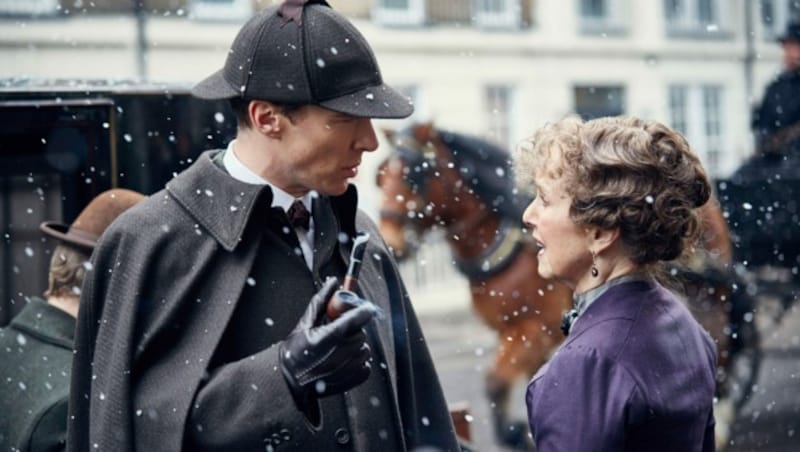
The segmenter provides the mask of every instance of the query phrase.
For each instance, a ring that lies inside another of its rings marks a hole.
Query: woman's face
[[[569,214],[572,197],[566,193],[563,180],[540,174],[535,183],[537,194],[535,199],[526,209],[523,215],[523,222],[532,229],[532,235],[540,249],[538,253],[538,272],[543,278],[559,280],[576,291],[590,282],[590,276],[592,257],[588,247],[588,231],[571,220]]]

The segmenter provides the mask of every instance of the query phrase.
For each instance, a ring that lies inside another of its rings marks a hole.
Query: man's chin
[[[327,196],[339,196],[344,194],[347,190],[349,186],[349,182],[346,182],[342,185],[334,185],[323,187],[318,188],[317,191],[319,194]]]

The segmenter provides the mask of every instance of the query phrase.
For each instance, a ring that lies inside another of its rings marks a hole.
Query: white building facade
[[[543,124],[574,112],[587,116],[626,114],[664,121],[683,132],[700,155],[713,176],[726,176],[753,150],[749,127],[751,105],[760,99],[765,84],[780,71],[780,47],[774,40],[800,8],[796,0],[333,0],[332,6],[349,15],[373,45],[386,79],[405,90],[417,103],[416,119],[434,121],[439,127],[486,136],[509,148]],[[152,81],[190,84],[222,65],[228,47],[240,25],[253,10],[271,3],[236,0],[196,0],[149,2],[163,7],[145,8],[140,29],[134,16],[122,10],[95,12],[91,1],[70,2],[73,10],[54,0],[0,0],[0,64],[0,77],[148,79]]]
[[[663,121],[684,133],[714,177],[725,177],[754,150],[749,126],[751,106],[760,99],[765,86],[781,69],[781,49],[775,40],[788,21],[799,18],[800,0],[329,0],[333,7],[349,16],[373,46],[386,81],[407,93],[417,105],[413,120],[432,120],[440,128],[487,137],[510,149],[545,123],[575,112],[586,117],[626,114]],[[252,11],[272,3],[268,0],[156,0],[145,2],[138,16],[129,11],[131,2],[119,0],[0,0],[0,78],[103,79],[144,79],[156,82],[192,84],[221,67],[236,32]],[[384,146],[366,160],[361,174],[362,206],[375,215],[381,197],[373,188],[374,168],[387,150]],[[416,268],[411,286],[425,285],[425,273]],[[380,121],[378,127],[397,127],[401,122]],[[429,270],[442,267],[430,257]],[[432,278],[441,283],[443,277],[437,272]]]

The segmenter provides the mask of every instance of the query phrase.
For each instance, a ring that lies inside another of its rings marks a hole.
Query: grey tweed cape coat
[[[185,432],[198,389],[209,377],[208,364],[250,276],[261,234],[251,234],[247,223],[259,215],[259,209],[271,204],[271,190],[266,186],[247,185],[232,178],[213,161],[217,151],[209,151],[169,183],[167,187],[124,213],[103,235],[92,258],[93,268],[84,286],[77,329],[71,389],[68,451],[186,451]],[[231,365],[230,380],[216,378],[224,396],[212,423],[204,427],[235,436],[260,434],[277,439],[267,450],[307,450],[310,444],[320,450],[378,450],[369,434],[384,430],[395,442],[381,446],[381,450],[406,450],[429,444],[444,451],[458,448],[442,392],[419,325],[393,261],[374,224],[357,209],[354,186],[343,197],[325,198],[334,205],[343,231],[351,235],[357,229],[371,233],[359,281],[365,297],[378,304],[389,318],[375,325],[378,346],[373,355],[385,358],[380,367],[388,373],[386,392],[392,401],[381,405],[389,413],[390,425],[375,425],[364,406],[369,406],[370,394],[359,394],[361,385],[346,393],[349,408],[343,414],[352,429],[349,443],[339,445],[336,438],[320,442],[296,408],[278,365],[276,345]],[[298,281],[280,281],[291,289]],[[216,450],[243,450],[219,446]],[[342,248],[342,259],[350,260]]]

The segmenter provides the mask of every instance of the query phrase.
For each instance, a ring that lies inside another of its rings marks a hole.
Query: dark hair
[[[252,124],[249,117],[249,112],[248,110],[250,102],[256,99],[247,99],[240,97],[234,97],[229,100],[232,109],[236,116],[238,127],[243,128],[251,128]],[[294,123],[296,115],[300,110],[307,106],[307,104],[282,104],[273,102],[279,111],[288,118],[290,122]]]
[[[520,148],[515,159],[519,175],[527,181],[544,174],[564,180],[567,192],[573,197],[569,216],[578,224],[591,225],[606,229],[619,228],[622,241],[630,251],[631,261],[644,266],[658,262],[676,259],[689,250],[699,237],[701,224],[696,210],[707,202],[711,194],[711,186],[702,164],[682,135],[661,123],[626,117],[602,118],[584,122],[579,118],[571,117],[542,128],[535,134],[528,149]],[[551,159],[554,154],[560,158]]]

